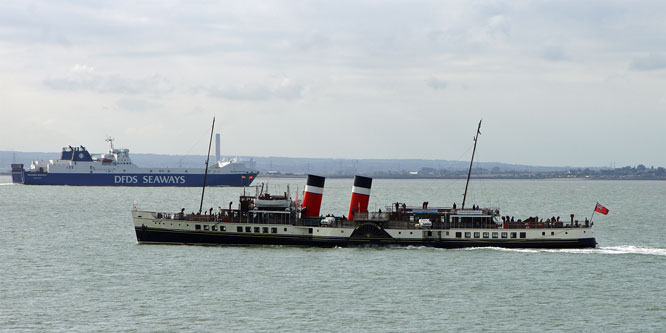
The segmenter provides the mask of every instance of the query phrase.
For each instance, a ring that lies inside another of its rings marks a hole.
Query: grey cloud
[[[447,82],[443,80],[439,79],[435,77],[430,77],[426,82],[429,87],[435,90],[442,90],[446,88],[447,86]]]
[[[122,98],[116,101],[116,105],[122,109],[132,112],[146,112],[153,111],[161,109],[161,105],[154,103],[144,99],[134,98]]]
[[[129,95],[148,94],[159,96],[172,92],[174,89],[173,85],[166,79],[158,75],[144,78],[130,78],[112,75],[103,75],[87,72],[77,72],[63,78],[44,79],[43,84],[51,89],[65,91],[90,91],[104,94],[109,93],[113,93]]]
[[[278,84],[272,86],[261,84],[248,84],[232,87],[232,86],[221,88],[211,88],[207,89],[208,95],[212,97],[235,100],[260,101],[274,99],[297,99],[301,98],[305,87],[299,84],[294,84],[286,80],[284,80]]]
[[[553,47],[547,47],[542,50],[542,57],[547,60],[550,61],[563,61],[568,59],[564,51],[561,47],[557,47],[551,46]]]
[[[666,68],[666,56],[658,54],[650,54],[650,55],[643,57],[636,58],[631,62],[630,67],[632,70],[639,71],[646,71],[657,70],[661,69]]]

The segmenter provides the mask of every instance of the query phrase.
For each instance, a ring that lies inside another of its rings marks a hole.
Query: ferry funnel
[[[320,213],[320,210],[325,180],[325,177],[318,176],[314,175],[308,175],[305,191],[302,204],[303,212],[301,217],[318,217]]]
[[[363,212],[367,212],[370,195],[371,184],[372,182],[372,178],[357,175],[354,179],[354,184],[352,190],[351,200],[349,210],[348,219],[353,221],[355,213]]]
[[[219,161],[220,161],[220,133],[217,133],[216,136],[216,162]]]

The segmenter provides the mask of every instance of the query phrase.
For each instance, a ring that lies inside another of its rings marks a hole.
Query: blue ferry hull
[[[13,183],[21,183],[27,185],[59,185],[82,186],[124,186],[147,187],[198,187],[203,186],[204,174],[102,174],[62,173],[57,174],[51,173],[17,172],[12,172]],[[206,186],[250,186],[257,174],[258,173],[247,173],[245,174],[208,174],[206,178]]]

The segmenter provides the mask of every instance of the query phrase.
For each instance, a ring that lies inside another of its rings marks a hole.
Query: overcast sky
[[[222,154],[230,155],[356,158],[410,158],[468,160],[478,120],[483,118],[478,154],[479,161],[561,166],[666,165],[666,1],[236,1],[0,1],[0,150],[58,151],[65,145],[84,145],[96,153],[106,150],[105,136],[110,135],[134,153],[205,154],[212,116],[217,116],[216,129],[222,133]]]

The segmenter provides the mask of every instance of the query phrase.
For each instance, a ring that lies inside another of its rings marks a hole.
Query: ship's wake
[[[607,246],[590,249],[529,249],[511,248],[489,247],[477,247],[461,249],[460,250],[472,251],[481,250],[492,250],[509,252],[532,253],[562,253],[585,254],[608,254],[612,255],[625,254],[648,255],[659,256],[666,256],[666,249],[662,248],[655,248],[630,245],[620,245],[616,246]]]

